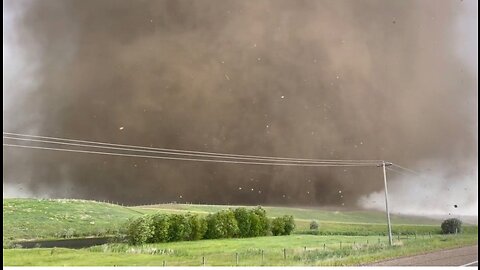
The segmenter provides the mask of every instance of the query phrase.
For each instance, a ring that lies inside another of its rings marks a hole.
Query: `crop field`
[[[133,246],[123,243],[114,243],[82,249],[48,248],[22,249],[10,248],[12,241],[40,239],[58,239],[97,236],[114,236],[120,232],[129,218],[134,218],[146,213],[160,212],[169,213],[185,213],[189,212],[204,215],[234,206],[167,204],[127,207],[107,203],[79,200],[3,199],[4,265],[88,265],[92,266],[135,265],[256,265],[357,265],[389,258],[433,250],[475,244],[478,240],[478,226],[466,225],[462,234],[445,236],[439,234],[441,221],[427,218],[392,215],[395,244],[392,248],[387,245],[385,218],[384,212],[368,211],[333,211],[309,208],[264,207],[269,217],[275,217],[287,214],[294,216],[297,227],[292,235],[234,239],[223,239],[162,243]],[[319,231],[309,230],[309,223],[315,219],[319,224]]]

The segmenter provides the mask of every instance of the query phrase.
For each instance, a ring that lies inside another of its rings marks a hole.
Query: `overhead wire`
[[[357,163],[343,164],[341,163],[333,164],[301,163],[286,163],[264,162],[242,161],[230,160],[210,159],[188,158],[173,157],[130,154],[110,152],[95,151],[72,149],[59,148],[24,145],[13,144],[3,143],[3,146],[12,147],[35,149],[58,151],[71,152],[93,154],[108,155],[128,157],[151,158],[155,159],[176,160],[189,161],[208,162],[221,163],[240,164],[261,165],[284,166],[293,166],[316,167],[344,167],[367,166],[377,166],[377,164]]]
[[[160,148],[137,146],[99,142],[83,140],[78,140],[34,135],[30,135],[4,132],[4,138],[8,139],[28,141],[33,141],[46,143],[67,145],[98,148],[127,151],[143,152],[165,154],[172,155],[195,156],[215,158],[238,159],[264,161],[262,160],[276,162],[285,161],[299,163],[305,162],[310,163],[343,163],[378,164],[379,160],[333,160],[311,159],[288,158],[263,156],[249,155],[228,154],[209,152],[172,149]],[[7,135],[19,136],[21,138],[9,136]],[[32,138],[41,138],[39,139],[30,139]],[[78,141],[81,144],[77,144]]]

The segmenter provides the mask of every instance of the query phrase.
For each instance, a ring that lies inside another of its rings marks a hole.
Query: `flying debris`
[[[118,129],[120,130],[124,130],[124,127],[122,126]]]

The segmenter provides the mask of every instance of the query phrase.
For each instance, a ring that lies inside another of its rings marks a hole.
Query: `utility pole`
[[[388,190],[387,185],[386,170],[386,166],[391,166],[392,164],[393,163],[383,161],[382,164],[377,166],[378,167],[383,167],[384,182],[385,196],[385,201],[387,217],[388,231],[389,243],[391,247],[393,245],[392,232],[391,227],[390,214],[388,204]]]

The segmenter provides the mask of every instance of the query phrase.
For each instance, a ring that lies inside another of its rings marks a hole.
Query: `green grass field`
[[[49,200],[27,199],[3,199],[3,240],[4,244],[12,241],[42,239],[54,239],[93,236],[100,236],[113,235],[118,232],[129,218],[138,216],[145,213],[159,212],[172,213],[185,213],[190,212],[204,215],[228,208],[237,206],[169,204],[164,204],[149,206],[125,207],[113,204],[92,201],[78,200]],[[320,209],[304,208],[272,207],[265,207],[268,216],[273,217],[284,215],[293,215],[297,226],[295,233],[309,233],[309,223],[313,220],[317,220],[320,225],[319,235],[380,235],[386,233],[385,216],[384,212],[370,211],[329,211]],[[394,234],[418,234],[439,233],[441,221],[421,217],[392,215],[393,230]],[[465,232],[477,233],[477,226],[465,226]]]
[[[88,265],[92,266],[133,265],[178,265],[201,265],[203,256],[206,260],[206,265],[236,265],[237,253],[240,265],[356,265],[388,258],[453,247],[476,244],[478,240],[478,226],[464,226],[464,233],[453,236],[439,236],[441,220],[417,217],[392,215],[396,246],[392,247],[387,246],[385,216],[383,212],[369,211],[332,211],[308,208],[264,207],[269,218],[287,214],[294,215],[297,227],[293,235],[235,239],[208,240],[154,244],[139,246],[131,246],[122,243],[110,244],[77,250],[56,248],[16,249],[9,248],[12,241],[31,239],[53,239],[92,236],[116,235],[129,218],[152,212],[179,213],[193,212],[203,216],[226,208],[234,208],[239,206],[168,204],[128,207],[91,201],[71,200],[3,199],[4,265]],[[317,220],[320,225],[318,232],[311,232],[308,227],[311,220]]]
[[[169,266],[201,266],[205,257],[205,265],[216,266],[233,266],[237,264],[236,257],[238,253],[238,265],[249,266],[274,265],[356,265],[374,262],[384,259],[441,249],[476,244],[478,239],[476,234],[463,234],[459,235],[423,237],[395,240],[395,247],[388,247],[386,237],[370,236],[325,236],[303,235],[278,236],[236,239],[206,240],[187,242],[177,242],[136,246],[129,246],[125,244],[111,244],[78,250],[66,249],[4,249],[4,265],[13,266],[64,266],[162,266],[164,262]]]
[[[70,237],[96,236],[107,235],[115,233],[129,217],[137,216],[143,214],[134,209],[110,204],[79,200],[48,200],[26,199],[3,199],[3,242],[15,240],[46,239],[54,239]]]

